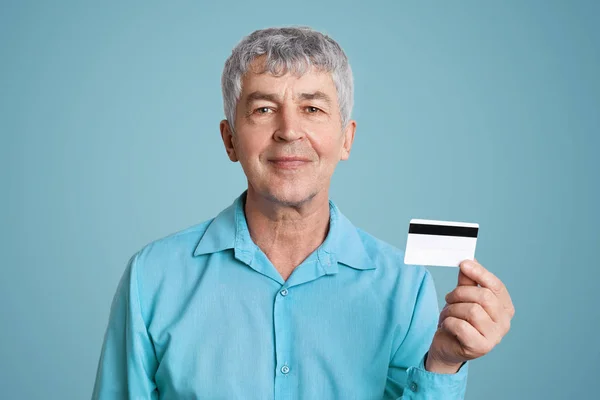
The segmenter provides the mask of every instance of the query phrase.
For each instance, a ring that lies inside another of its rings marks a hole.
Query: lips
[[[271,164],[278,168],[285,169],[295,169],[303,166],[309,163],[311,160],[305,158],[299,157],[279,157],[273,158],[268,160]]]

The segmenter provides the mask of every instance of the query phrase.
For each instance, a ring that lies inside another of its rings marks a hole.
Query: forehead
[[[252,62],[249,69],[242,78],[242,90],[240,100],[244,99],[249,94],[256,91],[267,92],[280,95],[290,91],[294,94],[299,93],[313,93],[318,91],[328,94],[334,100],[336,100],[336,89],[330,72],[321,70],[311,65],[302,75],[291,72],[288,72],[282,75],[274,75],[269,72],[264,72],[264,62],[262,58],[258,58]]]

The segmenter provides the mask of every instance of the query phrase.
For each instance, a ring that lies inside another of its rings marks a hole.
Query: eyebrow
[[[260,100],[265,100],[270,101],[276,103],[280,102],[280,98],[278,95],[274,94],[257,91],[254,91],[248,95],[245,103],[247,108],[252,102]],[[330,96],[321,91],[317,91],[313,93],[302,93],[297,96],[297,100],[321,100],[325,102],[330,106],[332,102]]]
[[[321,100],[325,102],[329,105],[331,104],[331,99],[328,95],[323,92],[319,91],[317,91],[313,93],[301,93],[298,97],[298,99],[303,100]]]
[[[247,108],[252,102],[259,100],[265,100],[273,102],[278,102],[279,96],[276,95],[258,91],[253,91],[255,92],[250,93],[247,98],[245,102]]]

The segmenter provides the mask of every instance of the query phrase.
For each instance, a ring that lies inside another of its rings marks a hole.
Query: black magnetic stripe
[[[468,227],[450,226],[440,225],[418,224],[409,224],[409,233],[417,234],[434,235],[448,236],[465,237],[477,238],[478,231],[478,227]]]

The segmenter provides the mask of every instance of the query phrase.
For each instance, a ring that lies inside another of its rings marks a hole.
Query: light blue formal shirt
[[[455,374],[437,374],[424,370],[424,358],[436,330],[439,312],[433,280],[426,268],[403,265],[403,252],[355,227],[330,200],[330,225],[325,241],[296,268],[286,281],[250,237],[244,211],[245,193],[215,218],[147,245],[131,258],[114,296],[95,381],[93,399],[113,400],[126,399],[307,399],[312,400],[347,399],[463,399],[466,387],[468,363]]]

